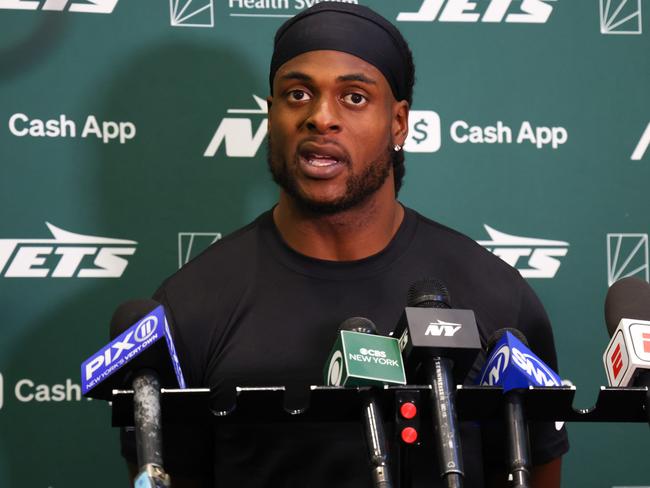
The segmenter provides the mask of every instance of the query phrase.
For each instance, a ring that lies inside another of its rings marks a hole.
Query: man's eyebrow
[[[376,85],[377,81],[361,73],[350,73],[352,74],[342,75],[337,77],[337,81],[340,82],[356,81],[368,84]],[[311,76],[299,71],[290,71],[280,76],[280,80],[297,80],[309,82],[313,80]]]
[[[361,73],[352,73],[354,74],[343,75],[338,77],[336,80],[340,82],[355,81],[374,85],[378,83],[373,79]]]
[[[280,77],[280,79],[285,80],[294,80],[311,81],[312,79],[310,76],[304,73],[297,71],[291,71],[287,73],[286,73]]]

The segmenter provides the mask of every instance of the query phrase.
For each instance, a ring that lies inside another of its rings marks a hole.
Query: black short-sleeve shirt
[[[537,297],[517,271],[467,237],[406,208],[403,223],[387,247],[378,254],[353,262],[324,261],[301,255],[286,245],[275,227],[271,211],[264,213],[249,225],[220,240],[165,281],[154,297],[164,305],[173,328],[180,360],[189,385],[219,390],[235,383],[241,386],[259,386],[289,383],[323,384],[323,368],[340,323],[352,316],[367,317],[375,323],[380,335],[393,331],[406,304],[408,287],[421,278],[435,278],[447,284],[453,308],[474,309],[483,345],[496,329],[516,326],[527,338],[531,349],[556,371],[557,363],[550,323]],[[165,463],[171,472],[212,477],[216,487],[353,487],[372,486],[361,424],[320,425],[301,423],[285,426],[260,424],[185,432],[165,431]],[[482,487],[486,473],[505,469],[504,440],[500,430],[483,429],[477,424],[468,422],[461,425],[467,487]],[[563,454],[568,448],[567,434],[550,423],[531,426],[531,448],[533,464],[543,464]],[[410,461],[414,488],[435,486],[438,477],[433,448],[426,440]],[[133,459],[132,439],[123,435],[123,454]],[[475,363],[466,383],[472,383],[485,357]]]

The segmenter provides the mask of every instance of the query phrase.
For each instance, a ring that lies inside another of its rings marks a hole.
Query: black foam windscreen
[[[528,343],[526,338],[524,334],[520,330],[512,328],[501,328],[493,333],[488,340],[486,346],[486,350],[488,353],[492,350],[495,345],[503,336],[507,332],[509,332],[515,336],[521,342],[528,347]]]
[[[628,277],[617,281],[611,285],[607,293],[605,304],[605,318],[609,335],[613,334],[622,318],[645,320],[650,320],[650,284],[644,280],[634,277]]]
[[[377,334],[377,330],[375,324],[370,320],[364,317],[352,317],[345,320],[340,324],[339,329],[340,331],[344,330],[369,334]]]
[[[111,341],[124,332],[130,327],[160,305],[161,304],[152,299],[134,299],[122,303],[116,308],[111,318],[109,332]]]
[[[449,293],[447,287],[442,281],[435,279],[423,279],[413,283],[409,289],[407,297],[407,306],[412,307],[439,308],[451,308],[451,303]]]

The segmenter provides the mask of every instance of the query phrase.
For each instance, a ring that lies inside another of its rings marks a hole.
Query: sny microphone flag
[[[99,385],[125,365],[164,338],[166,341],[175,374],[180,388],[186,388],[185,382],[164,310],[162,305],[156,308],[82,363],[81,367],[82,391],[83,395]]]
[[[561,386],[561,379],[557,374],[510,332],[506,332],[501,339],[494,347],[476,382],[482,386],[502,386],[505,393],[514,389],[528,388],[530,386]]]
[[[406,384],[404,367],[397,339],[378,335],[341,330],[325,366],[324,375],[325,383],[330,386],[361,386],[389,384]]]

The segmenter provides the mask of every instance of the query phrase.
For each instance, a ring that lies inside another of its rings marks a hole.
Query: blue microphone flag
[[[543,386],[561,386],[561,378],[525,345],[509,332],[506,332],[493,348],[487,361],[478,377],[477,384],[484,386],[502,386],[504,393],[514,389]]]
[[[164,338],[177,381],[180,388],[186,387],[184,378],[172,338],[171,333],[164,311],[164,307],[160,305],[82,363],[81,368],[81,379],[82,393],[85,394],[99,385],[128,363]]]

